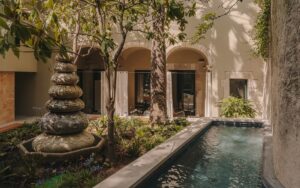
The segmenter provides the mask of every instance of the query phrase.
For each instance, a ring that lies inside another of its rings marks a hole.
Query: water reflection
[[[260,176],[261,166],[262,144],[262,130],[258,128],[247,128],[227,127],[223,126],[217,127],[213,126],[207,133],[200,138],[192,145],[167,169],[157,178],[151,180],[147,185],[147,187],[165,187],[186,187],[191,188],[195,187],[214,188],[220,188],[227,187],[234,188],[238,187],[249,188],[261,187],[261,180]]]

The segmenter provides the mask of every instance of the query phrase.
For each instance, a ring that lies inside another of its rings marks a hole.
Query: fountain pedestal
[[[42,117],[39,124],[43,132],[43,133],[32,139],[24,142],[19,145],[19,147],[24,154],[31,155],[56,156],[68,156],[75,153],[78,154],[85,152],[90,152],[98,150],[104,146],[104,139],[85,131],[88,125],[88,120],[87,115],[80,111],[85,107],[84,103],[80,98],[83,92],[80,87],[77,86],[79,79],[76,73],[76,66],[72,63],[73,59],[65,59],[58,56],[54,67],[55,72],[51,78],[51,82],[53,83],[48,92],[51,98],[45,105],[49,112]],[[31,147],[27,146],[31,145]]]

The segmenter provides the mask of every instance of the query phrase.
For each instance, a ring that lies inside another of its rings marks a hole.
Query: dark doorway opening
[[[194,116],[195,114],[195,71],[172,71],[172,90],[173,102],[174,116]]]
[[[135,70],[135,107],[137,111],[137,114],[143,115],[143,113],[147,110],[149,110],[150,104],[150,71],[141,70],[137,70],[136,72]]]
[[[79,77],[79,85],[83,91],[83,95],[81,98],[84,102],[86,107],[82,110],[86,113],[91,114],[100,114],[101,112],[101,73],[104,69],[104,65],[102,57],[99,48],[85,47],[80,50],[81,56],[79,56],[76,62],[78,70],[77,73]]]
[[[82,89],[83,91],[83,95],[81,98],[85,103],[85,107],[83,111],[86,113],[93,114],[100,114],[101,112],[101,103],[100,99],[101,91],[101,71],[99,70],[78,70],[77,73],[79,77],[79,85]]]

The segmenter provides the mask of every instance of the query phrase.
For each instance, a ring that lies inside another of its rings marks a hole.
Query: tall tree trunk
[[[114,163],[116,159],[115,152],[115,138],[114,140],[115,128],[114,118],[115,108],[115,103],[116,83],[116,78],[117,74],[115,70],[114,72],[111,67],[109,67],[105,70],[107,81],[108,91],[107,100],[106,98],[107,103],[106,105],[108,121],[107,124],[108,133],[107,137],[108,143],[107,141],[108,147],[108,156],[112,163],[113,162]]]
[[[158,4],[154,7],[157,9],[153,11],[157,12],[157,14],[153,14],[153,26],[154,38],[152,39],[151,60],[152,67],[151,72],[151,105],[150,118],[151,124],[165,124],[167,121],[167,116],[166,93],[166,49],[164,33],[165,15],[164,5]]]

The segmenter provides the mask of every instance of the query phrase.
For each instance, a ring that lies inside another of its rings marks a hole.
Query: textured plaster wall
[[[10,50],[6,55],[5,57],[0,56],[0,71],[4,71],[23,72],[36,72],[37,70],[37,62],[34,57],[32,53],[20,53],[20,57],[19,58],[14,55]],[[22,46],[20,50],[22,51],[31,50],[24,47],[23,48]]]
[[[169,54],[167,58],[167,71],[178,70],[195,70],[196,76],[195,82],[196,86],[195,88],[196,92],[196,116],[204,116],[204,111],[205,89],[205,70],[203,69],[204,63],[203,65],[198,62],[200,59],[204,59],[203,55],[196,51],[192,49],[185,48],[181,48]],[[149,70],[149,72],[151,68],[150,59],[150,51],[151,50],[139,47],[134,47],[133,49],[129,49],[125,51],[120,62],[119,71],[128,71],[128,102],[129,110],[133,110],[135,107],[135,71]]]
[[[170,51],[175,48],[191,46],[202,52],[205,48],[205,57],[210,65],[212,65],[212,77],[211,88],[208,89],[209,95],[204,99],[209,102],[208,107],[210,116],[219,116],[219,109],[218,102],[224,98],[229,87],[229,80],[231,75],[238,79],[237,75],[241,75],[241,77],[246,77],[251,78],[250,93],[251,99],[259,113],[257,117],[261,117],[262,111],[265,68],[265,63],[259,58],[253,56],[252,46],[253,42],[251,38],[253,34],[253,29],[259,8],[254,2],[254,0],[245,0],[236,5],[229,14],[217,20],[216,21],[213,28],[206,34],[206,38],[201,40],[198,44],[193,45],[188,41],[185,43],[180,43],[176,46],[167,46]],[[151,43],[146,40],[144,36],[135,33],[130,35],[125,45],[126,49],[120,60],[124,66],[119,68],[124,71],[127,65],[129,71],[150,69],[150,51],[139,50],[135,53],[131,53],[137,47],[141,49],[150,49]],[[33,89],[34,97],[39,98],[25,106],[19,105],[18,107],[23,108],[26,113],[25,108],[36,106],[42,106],[46,100],[50,74],[49,74],[47,66],[52,63],[52,59],[45,65],[37,65],[37,74],[34,83]],[[227,0],[217,0],[199,4],[200,8],[196,16],[190,19],[187,28],[188,37],[192,36],[196,27],[201,21],[201,15],[206,12],[215,12],[219,14],[225,13],[221,6],[228,7],[233,3]],[[133,107],[134,101],[134,83],[133,85],[134,76],[129,73],[129,97],[129,108]],[[146,65],[142,65],[145,59],[149,59],[149,61],[145,61]],[[176,28],[171,31],[177,33]],[[136,69],[131,67],[136,65]]]
[[[50,85],[50,78],[53,71],[53,65],[54,59],[49,59],[47,63],[39,62],[37,64],[37,73],[16,72],[16,91],[15,95],[16,105],[16,116],[22,117],[25,116],[39,116],[43,115],[46,111],[45,106],[46,101],[49,99],[48,92]]]
[[[273,135],[273,153],[275,173],[280,182],[287,188],[300,188],[300,103],[300,0],[278,0],[273,2],[272,9],[272,71],[272,113]]]
[[[249,96],[255,107],[258,112],[258,117],[262,117],[263,105],[264,76],[266,71],[264,61],[253,54],[253,44],[252,37],[254,32],[253,30],[258,12],[259,12],[259,7],[255,4],[254,0],[244,0],[233,7],[229,14],[215,21],[215,23],[212,29],[206,33],[205,38],[198,43],[194,45],[189,42],[180,43],[175,46],[167,46],[171,52],[173,48],[184,47],[191,47],[203,52],[203,48],[206,51],[205,56],[208,62],[212,67],[212,79],[211,88],[209,88],[210,98],[206,98],[209,102],[209,111],[210,116],[219,116],[219,102],[225,97],[229,87],[229,80],[231,77],[236,78],[247,78],[251,79],[249,87]],[[227,0],[216,0],[214,1],[208,1],[208,3],[199,3],[199,9],[196,16],[190,19],[186,31],[189,38],[193,36],[196,27],[201,21],[201,15],[208,12],[215,12],[219,15],[225,12],[221,5],[228,8],[232,2]],[[127,42],[128,46],[134,47],[135,46],[149,47],[151,45],[139,35],[131,35]],[[174,26],[172,33],[179,33]]]
[[[8,123],[15,120],[15,102],[14,98],[15,88],[15,76],[14,72],[0,72],[0,125],[3,124]]]

